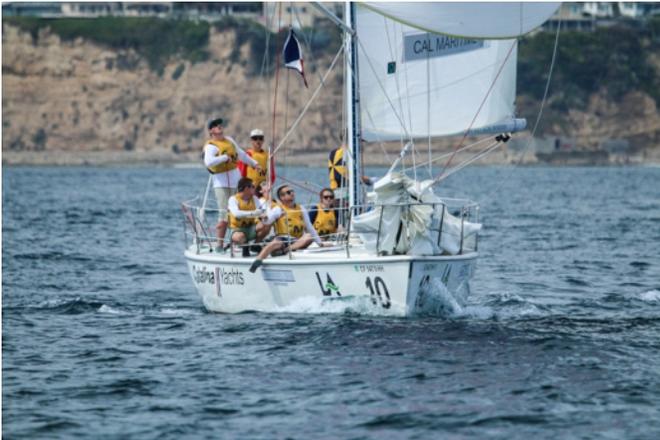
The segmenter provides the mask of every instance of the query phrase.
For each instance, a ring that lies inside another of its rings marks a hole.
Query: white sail
[[[462,133],[469,128],[474,130],[510,123],[514,118],[514,109],[517,51],[516,40],[487,40],[463,39],[425,32],[392,20],[359,5],[357,9],[357,21],[361,118],[363,138],[369,141],[447,136]]]
[[[363,5],[378,13],[398,22],[432,33],[438,33],[467,38],[483,38],[492,39],[517,37],[526,33],[539,26],[551,16],[559,8],[560,2],[539,2],[535,3],[525,2],[449,2],[445,3],[427,2],[381,3],[366,2]]]

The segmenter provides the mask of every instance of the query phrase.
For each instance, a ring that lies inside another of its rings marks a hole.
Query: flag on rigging
[[[304,67],[301,47],[292,28],[291,29],[284,45],[283,54],[285,67],[296,70],[300,73],[304,81],[305,87],[308,87],[304,72]]]

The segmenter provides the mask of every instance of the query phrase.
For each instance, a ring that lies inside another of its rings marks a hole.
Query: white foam
[[[99,307],[98,312],[103,313],[118,315],[122,315],[127,314],[126,312],[119,309],[116,309],[109,306],[105,304],[104,304]]]
[[[160,311],[161,314],[171,316],[186,316],[199,315],[200,313],[199,311],[186,308],[186,309],[163,308]]]
[[[373,304],[368,296],[344,296],[342,297],[325,298],[317,297],[304,297],[297,300],[290,304],[279,309],[279,311],[287,313],[322,314],[341,314],[352,313],[362,315],[367,315],[380,316],[387,315],[396,316],[397,314],[392,311]]]
[[[660,302],[660,290],[652,289],[654,290],[647,291],[640,294],[639,297],[642,301],[651,302]]]

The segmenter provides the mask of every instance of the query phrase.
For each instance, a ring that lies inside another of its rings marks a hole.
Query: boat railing
[[[454,235],[460,243],[458,254],[478,251],[478,234],[468,236],[465,231],[466,222],[479,222],[479,206],[474,202],[464,199],[453,199],[443,198],[443,202],[431,202],[371,204],[332,208],[336,211],[339,222],[336,232],[320,236],[321,240],[334,244],[334,248],[343,248],[350,259],[351,248],[361,244],[360,236],[375,234],[376,248],[376,255],[388,255],[381,248],[381,241],[385,235],[383,217],[387,212],[387,208],[401,208],[401,224],[412,222],[411,211],[414,207],[428,207],[432,211],[427,225],[428,232],[437,233],[436,247],[441,250],[433,255],[443,255],[441,241],[444,234]],[[215,233],[218,209],[207,206],[203,208],[198,197],[182,203],[184,240],[187,249],[194,244],[197,253],[215,251],[218,239]],[[354,217],[379,209],[378,228],[374,231],[365,230],[355,231]],[[226,237],[225,241],[230,256],[235,256],[234,249],[254,245],[254,243],[229,245],[232,237]],[[453,216],[455,222],[460,221],[460,229],[457,233],[455,226],[451,232],[444,227],[448,215]],[[289,249],[289,257],[293,259],[293,255]]]

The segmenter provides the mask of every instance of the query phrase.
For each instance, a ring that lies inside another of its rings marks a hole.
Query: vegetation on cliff
[[[555,68],[553,75],[549,104],[557,110],[584,109],[590,95],[604,89],[610,99],[617,102],[628,92],[638,90],[647,94],[660,104],[660,67],[654,64],[653,56],[660,55],[660,16],[648,22],[642,28],[636,28],[627,23],[606,28],[599,28],[592,32],[565,31],[560,34]],[[518,92],[538,99],[542,98],[555,42],[555,33],[542,32],[520,40],[518,80]]]
[[[180,57],[193,63],[208,60],[209,30],[212,25],[219,32],[230,30],[236,33],[236,44],[230,57],[233,62],[243,62],[252,66],[262,66],[262,61],[268,44],[268,56],[271,61],[263,66],[265,72],[271,72],[279,47],[283,44],[287,31],[272,33],[259,23],[247,18],[227,16],[211,24],[204,22],[154,18],[114,17],[84,18],[64,18],[52,19],[33,17],[3,17],[3,22],[16,26],[30,34],[34,42],[38,42],[40,31],[47,28],[64,41],[70,41],[81,38],[102,46],[117,50],[132,49],[145,59],[153,70],[161,73],[165,63],[172,57]],[[328,22],[317,27],[301,29],[300,35],[303,43],[315,53],[335,52],[341,43],[340,33],[337,27]],[[240,47],[248,43],[250,51],[250,60],[241,60]],[[249,73],[254,74],[261,73],[261,69],[254,67]]]
[[[30,33],[34,42],[38,41],[40,30],[48,28],[65,42],[81,38],[100,45],[115,49],[133,49],[146,60],[152,69],[160,71],[168,58],[176,55],[193,62],[205,61],[208,56],[207,50],[209,39],[209,25],[204,22],[198,22],[162,19],[148,17],[144,18],[138,17],[63,18],[53,19],[33,17],[5,17],[2,21],[14,25]]]
[[[38,40],[40,30],[47,27],[66,42],[80,38],[115,49],[133,49],[147,61],[152,69],[160,71],[167,60],[175,56],[194,62],[207,60],[208,55],[209,33],[210,25],[219,31],[233,30],[236,35],[236,45],[230,59],[253,67],[248,72],[254,74],[272,71],[279,47],[283,44],[286,30],[278,34],[270,32],[260,24],[250,19],[228,16],[214,23],[152,18],[106,17],[87,19],[70,18],[48,19],[32,17],[7,17],[2,20],[17,26],[31,34],[34,41]],[[639,28],[628,23],[597,29],[593,32],[568,31],[561,33],[553,82],[556,86],[550,89],[550,104],[557,110],[584,109],[589,95],[603,88],[615,102],[629,91],[640,90],[654,98],[660,104],[660,72],[651,59],[651,54],[658,55],[660,47],[660,17],[656,17]],[[555,39],[554,33],[543,32],[520,39],[518,93],[538,99],[542,97]],[[339,29],[331,23],[321,21],[318,26],[302,30],[298,35],[306,47],[317,57],[334,53],[341,42]],[[240,48],[245,44],[249,45],[250,59],[241,61]],[[264,64],[264,54],[268,56],[269,62]]]

